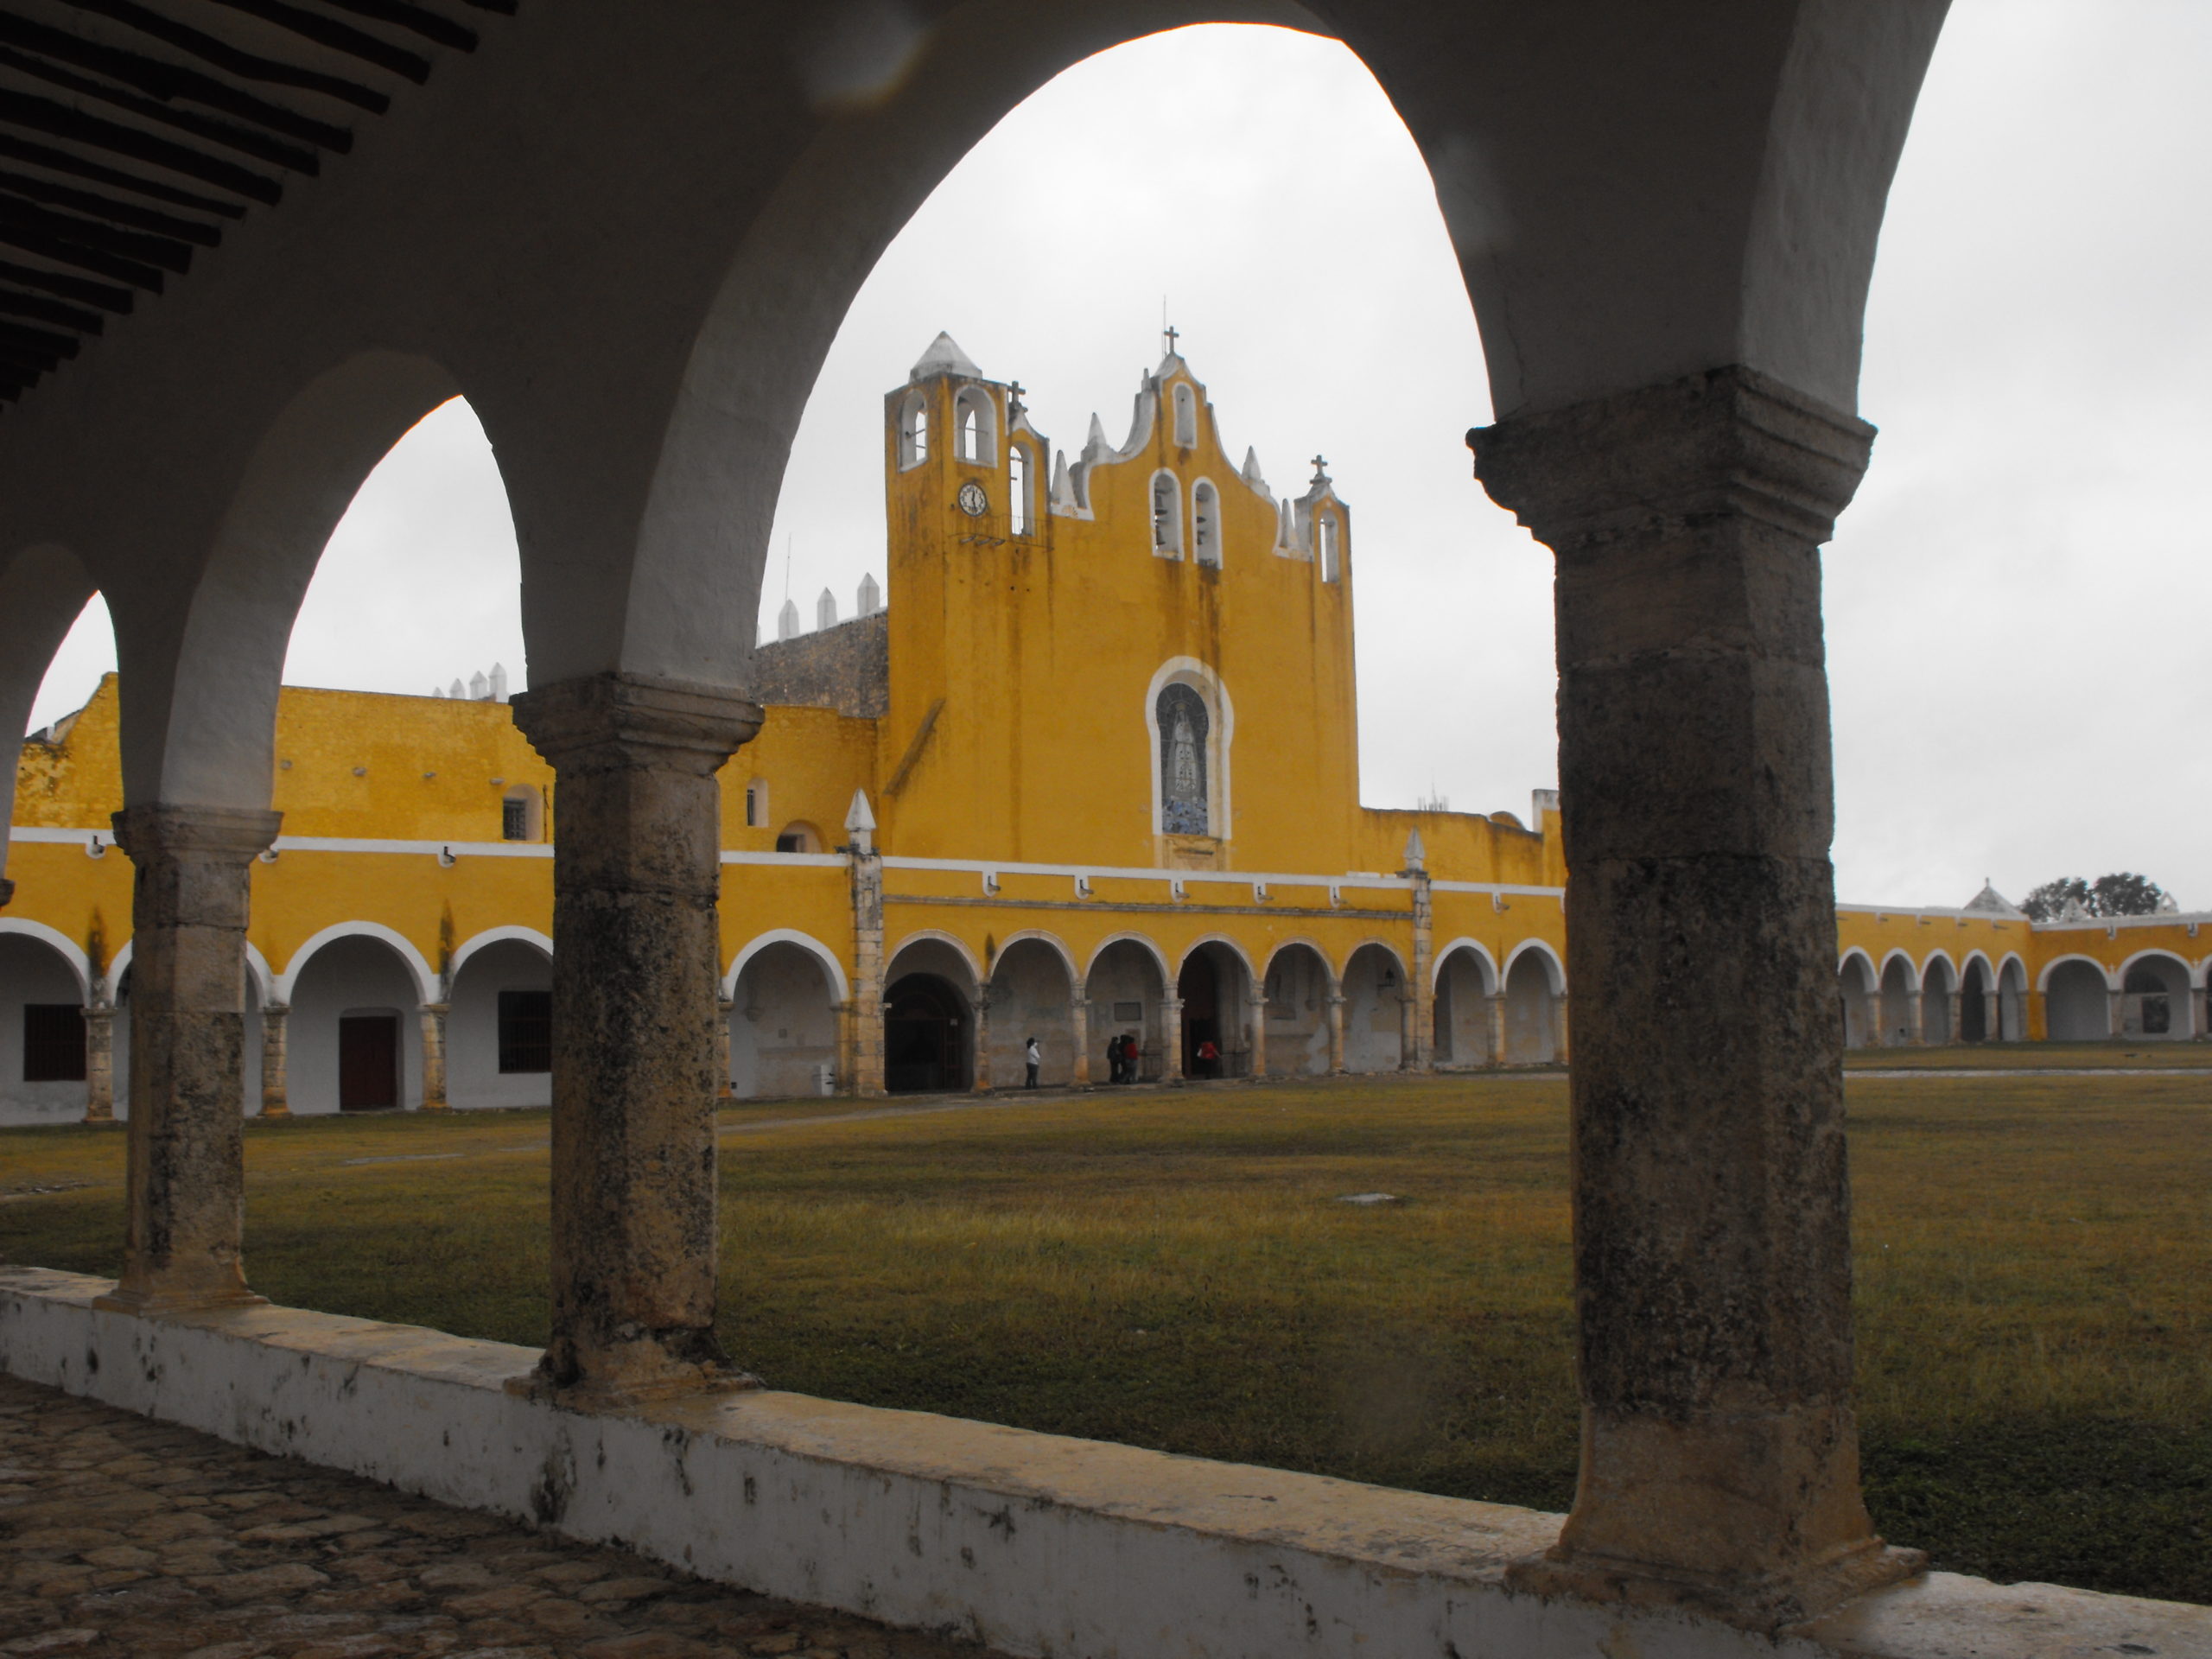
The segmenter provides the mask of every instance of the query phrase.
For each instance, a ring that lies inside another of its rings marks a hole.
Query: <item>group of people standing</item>
[[[1134,1084],[1140,1080],[1142,1054],[1141,1041],[1134,1032],[1124,1032],[1109,1038],[1107,1046],[1109,1084]]]

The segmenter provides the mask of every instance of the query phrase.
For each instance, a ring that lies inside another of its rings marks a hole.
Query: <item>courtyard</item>
[[[1456,1496],[1563,1510],[1573,1498],[1576,1446],[1564,1077],[1539,1072],[911,1100],[768,1102],[721,1112],[721,1341],[772,1387]],[[2188,1600],[2212,1600],[2212,1078],[2189,1048],[2037,1047],[2037,1067],[2002,1048],[1856,1055],[1848,1089],[1853,1133],[1859,1390],[1870,1503],[1881,1531],[1957,1571]],[[536,1346],[547,1335],[547,1116],[519,1111],[249,1122],[246,1257],[251,1282],[276,1302]],[[122,1260],[121,1129],[10,1129],[0,1141],[0,1258],[111,1275]]]

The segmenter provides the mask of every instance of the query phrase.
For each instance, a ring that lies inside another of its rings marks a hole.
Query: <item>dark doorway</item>
[[[1959,1039],[1963,1042],[1976,1043],[1990,1040],[1992,1034],[1987,1028],[1986,995],[1988,988],[1986,974],[1980,963],[1977,961],[1968,965],[1961,982]]]
[[[885,1087],[891,1093],[958,1091],[969,1087],[967,1058],[965,1001],[948,982],[932,975],[915,974],[903,977],[891,987],[885,1004]]]
[[[389,1109],[399,1105],[397,1018],[391,1014],[343,1015],[339,1021],[339,1104],[341,1111]]]
[[[1185,1077],[1220,1077],[1225,1074],[1219,1008],[1218,975],[1205,950],[1193,950],[1179,976],[1177,995],[1182,1004],[1182,1067]],[[1215,1051],[1211,1058],[1200,1059],[1200,1049],[1210,1043]]]

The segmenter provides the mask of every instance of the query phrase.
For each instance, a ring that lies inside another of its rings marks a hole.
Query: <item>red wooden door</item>
[[[387,1014],[342,1016],[339,1021],[340,1108],[344,1111],[390,1109],[398,1105],[397,1022],[395,1016]]]

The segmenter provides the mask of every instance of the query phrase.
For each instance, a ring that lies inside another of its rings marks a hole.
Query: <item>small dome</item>
[[[940,332],[928,348],[910,371],[910,381],[918,381],[940,375],[948,374],[982,378],[982,371],[945,332]]]

